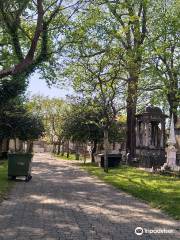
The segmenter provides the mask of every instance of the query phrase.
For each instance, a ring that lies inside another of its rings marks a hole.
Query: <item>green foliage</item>
[[[44,130],[44,128],[42,122],[40,118],[27,111],[25,104],[23,102],[24,99],[18,98],[16,98],[9,103],[5,105],[1,108],[0,121],[0,137],[1,139],[8,138],[8,139],[13,138],[18,138],[22,140],[34,140],[39,138],[42,134]]]
[[[19,95],[23,93],[26,87],[26,84],[24,80],[20,76],[19,78],[5,79],[1,79],[0,82],[0,106],[4,106],[4,104],[8,104],[7,103],[15,98]]]
[[[143,83],[145,87],[149,91],[147,95],[151,103],[163,106],[164,109],[170,111],[170,115],[173,111],[175,116],[179,115],[177,114],[178,103],[180,99],[179,86],[178,87],[179,76],[179,31],[178,27],[180,23],[179,19],[179,1],[165,1],[159,0],[151,6],[152,13],[151,16],[148,20],[149,33],[148,34],[147,45],[145,53],[144,53],[146,61],[146,66],[144,69],[143,77],[144,79]],[[144,95],[147,93],[143,90],[142,94]]]
[[[45,132],[44,126],[40,118],[36,116],[34,116],[30,114],[27,114],[21,117],[18,116],[18,120],[16,123],[15,127],[15,131],[14,133],[19,139],[24,140],[31,140],[31,141],[39,139],[42,135],[43,137],[44,130]],[[13,131],[12,132],[13,134]]]
[[[71,139],[73,141],[83,142],[92,141],[100,141],[102,138],[102,130],[99,125],[99,113],[84,101],[80,101],[82,102],[71,103],[69,110],[66,113],[64,117],[63,129],[64,135],[65,135],[67,139]]]
[[[51,99],[47,97],[37,95],[32,97],[27,105],[28,109],[42,119],[44,126],[45,130],[45,134],[44,137],[47,141],[51,143],[51,144],[55,142],[62,142],[60,141],[64,138],[62,126],[63,124],[63,120],[65,112],[68,107],[68,105],[61,99],[59,99],[55,98]]]
[[[73,98],[69,109],[64,116],[63,131],[67,139],[70,139],[74,141],[83,142],[88,142],[86,141],[95,142],[93,141],[100,143],[103,141],[103,132],[104,128],[103,119],[104,119],[103,108],[96,103],[90,100],[84,99],[75,99]],[[109,127],[109,138],[110,142],[113,142],[118,141],[123,138],[124,138],[124,132],[122,127],[119,123],[115,122],[113,122]]]
[[[97,1],[89,3],[85,11],[81,12],[72,24],[71,31],[67,31],[67,38],[70,42],[68,58],[66,62],[68,66],[65,71],[65,76],[73,81],[73,86],[76,91],[81,92],[88,88],[90,95],[96,87],[95,78],[97,83],[98,69],[101,62],[101,73],[104,74],[104,79],[108,80],[112,73],[117,74],[117,80],[115,85],[124,86],[119,95],[123,102],[127,99],[128,94],[133,96],[135,102],[130,105],[137,105],[138,110],[149,104],[160,105],[166,112],[169,108],[177,112],[179,97],[178,83],[179,75],[179,27],[179,1],[165,1],[161,0],[155,1],[122,1],[116,2],[108,1]],[[130,92],[133,87],[128,90],[127,83],[133,79],[136,79],[134,90]],[[72,63],[69,66],[69,57]],[[109,94],[108,89],[103,90]],[[111,65],[111,70],[108,69]],[[111,64],[112,59],[113,65]]]
[[[40,0],[36,1],[22,0],[23,1],[16,0],[11,1],[0,1],[0,32],[2,33],[0,36],[0,77],[24,74],[26,78],[33,72],[38,69],[42,76],[46,76],[47,81],[57,77],[56,74],[56,70],[51,68],[53,63],[57,67],[58,56],[61,52],[64,45],[64,31],[68,28],[71,17],[75,14],[82,4],[82,1],[75,1],[72,5],[67,1],[49,0],[51,1]],[[8,70],[2,73],[1,69]]]
[[[96,141],[101,142],[103,138],[103,122],[102,124],[103,116],[103,109],[97,103],[90,101],[86,99],[81,99],[74,98],[70,99],[68,103],[60,99],[55,98],[51,99],[41,96],[33,96],[27,104],[27,108],[36,115],[43,120],[45,131],[44,138],[51,143],[59,142],[70,139],[73,141],[84,142],[90,141],[91,142]],[[114,141],[113,140],[122,138],[122,133],[121,126],[114,123],[110,129],[110,140]]]

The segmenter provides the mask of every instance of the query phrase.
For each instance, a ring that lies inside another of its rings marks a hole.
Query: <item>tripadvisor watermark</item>
[[[173,229],[158,228],[156,229],[149,229],[140,227],[136,227],[135,230],[135,234],[139,236],[143,235],[144,234],[171,234],[173,233]]]

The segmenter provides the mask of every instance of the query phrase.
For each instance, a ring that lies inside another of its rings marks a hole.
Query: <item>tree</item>
[[[93,146],[91,154],[91,159],[93,163],[95,161],[94,156],[96,152],[97,147],[97,143],[101,142],[103,138],[103,132],[101,128],[99,126],[99,113],[88,103],[87,99],[78,99],[73,97],[70,102],[70,107],[66,113],[64,117],[62,129],[63,129],[63,134],[65,138],[65,139],[77,142],[78,143],[85,143],[90,142],[94,145]]]
[[[65,116],[64,121],[63,128],[64,136],[68,139],[82,143],[92,142],[93,146],[91,154],[91,161],[95,163],[94,155],[96,152],[97,148],[97,144],[102,144],[103,142],[103,135],[104,127],[102,124],[102,110],[92,99],[88,98],[78,98],[72,97],[69,110]],[[113,142],[119,141],[122,136],[122,133],[120,127],[117,123],[118,122],[114,122],[110,127],[108,131],[109,135],[108,141]]]
[[[176,116],[179,99],[178,80],[179,79],[178,70],[179,65],[178,48],[178,28],[179,24],[178,11],[179,1],[164,1],[160,0],[156,1],[139,0],[127,1],[107,1],[96,1],[90,2],[85,12],[79,14],[79,18],[77,19],[72,28],[73,30],[72,37],[68,37],[74,39],[74,46],[70,45],[70,57],[79,56],[78,61],[83,57],[94,60],[95,57],[100,56],[104,53],[110,53],[116,61],[121,66],[119,75],[120,81],[123,79],[126,86],[124,93],[126,97],[127,113],[127,151],[130,152],[130,160],[135,156],[135,116],[138,104],[138,109],[144,105],[144,101],[140,103],[143,95],[146,103],[153,102],[153,99],[156,98],[156,103],[162,103],[165,109],[168,103],[162,101],[165,95],[170,106],[170,114],[173,110]]]
[[[150,54],[149,63],[146,74],[147,74],[149,82],[155,86],[154,83],[155,81],[151,81],[152,77],[157,82],[157,90],[159,85],[161,86],[159,90],[162,100],[162,96],[165,96],[167,101],[169,105],[169,110],[170,116],[174,113],[174,120],[176,124],[178,112],[177,110],[180,99],[180,95],[178,83],[179,79],[179,68],[180,64],[179,59],[179,26],[180,22],[178,9],[179,9],[179,1],[164,1],[158,0],[154,7],[158,14],[152,16],[149,26],[148,47],[148,54]]]
[[[147,29],[147,8],[148,6],[147,1],[142,0],[140,1],[117,1],[114,3],[109,0],[105,1],[111,15],[111,16],[116,23],[114,27],[111,31],[111,33],[118,41],[120,45],[120,52],[122,48],[121,62],[124,66],[126,70],[128,75],[127,82],[127,128],[127,145],[126,143],[127,150],[130,154],[130,160],[134,157],[135,153],[135,119],[137,100],[138,82],[141,69],[142,66],[143,46],[146,35]]]
[[[21,78],[15,79],[17,78],[7,79],[6,78],[0,80],[0,117],[1,121],[6,115],[8,109],[12,109],[13,112],[16,108],[18,106],[22,103],[23,99],[22,100],[22,95],[25,89],[25,85],[24,81],[21,81]],[[7,125],[5,125],[5,122],[0,121],[0,130],[1,128],[0,135],[0,155],[2,151],[2,148],[3,140],[6,140],[7,144],[5,145],[7,146],[6,148],[8,151],[10,133],[10,129],[7,128]]]
[[[58,145],[57,155],[58,154],[60,154],[60,148],[63,143],[64,139],[62,127],[63,122],[63,118],[67,107],[66,103],[61,99],[59,99],[55,98],[51,99],[47,97],[39,96],[33,96],[28,104],[28,109],[29,107],[30,111],[35,112],[43,121],[45,129],[45,134],[44,138],[52,144],[54,145],[54,153],[56,150],[56,145]]]
[[[119,68],[119,73],[113,71],[119,76],[120,84],[123,78],[127,91],[123,91],[126,96],[127,114],[127,151],[130,152],[131,159],[135,156],[135,118],[138,93],[138,86],[143,60],[144,40],[145,42],[147,31],[147,10],[149,5],[147,0],[135,1],[107,1],[102,1],[90,2],[86,12],[80,15],[79,20],[74,27],[74,31],[72,36],[76,38],[75,44],[77,46],[71,56],[79,54],[79,58],[91,58],[93,62],[95,57],[100,56],[104,53],[109,54],[109,56],[113,56],[113,60],[117,64],[115,68]]]
[[[53,61],[54,55],[60,51],[63,47],[57,41],[57,39],[63,38],[64,27],[68,25],[69,20],[81,5],[83,1],[75,1],[68,3],[62,0],[49,1],[43,0],[32,1],[26,0],[17,0],[9,1],[0,1],[0,19],[1,25],[0,30],[2,34],[0,38],[0,49],[1,53],[0,64],[1,65],[0,72],[0,79],[10,76],[15,76],[20,75],[26,77],[40,66],[44,62]]]
[[[74,61],[74,58],[66,70],[66,74],[73,82],[73,86],[75,91],[83,95],[85,99],[89,100],[88,104],[98,112],[100,116],[99,119],[99,126],[103,129],[104,139],[104,151],[105,171],[108,171],[108,162],[109,140],[109,131],[114,122],[115,122],[116,116],[120,109],[120,102],[116,100],[119,95],[120,90],[124,87],[124,85],[120,86],[119,75],[120,66],[117,64],[117,60],[113,58],[113,54],[109,53],[100,54],[102,56],[96,56],[93,58],[83,57],[79,57],[77,62]]]
[[[7,104],[3,109],[3,114],[0,115],[0,138],[1,140],[6,139],[14,139],[15,141],[15,151],[16,149],[16,138],[18,138],[21,140],[29,140],[31,141],[39,138],[43,134],[44,128],[43,124],[40,118],[37,116],[27,111],[25,104],[22,102],[22,98],[16,98],[18,99],[14,99],[11,103],[12,105]]]

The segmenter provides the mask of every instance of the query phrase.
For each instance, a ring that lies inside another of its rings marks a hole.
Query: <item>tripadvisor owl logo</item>
[[[135,234],[140,236],[141,235],[143,234],[143,228],[141,227],[136,227],[135,230]]]
[[[140,227],[136,227],[135,230],[135,234],[139,236],[141,236],[143,234],[172,234],[174,232],[173,229],[166,229],[162,228],[150,229]]]

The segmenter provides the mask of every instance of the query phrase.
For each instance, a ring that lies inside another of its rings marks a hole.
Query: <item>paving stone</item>
[[[86,172],[79,169],[75,162],[62,160],[57,160],[49,154],[35,154],[33,161],[33,177],[31,181],[27,183],[20,181],[16,183],[9,196],[0,206],[0,240],[96,240],[139,240],[175,240],[180,239],[179,231],[180,227],[180,222],[171,219],[163,214],[158,210],[150,208],[147,204],[135,198],[104,183],[95,177],[89,176]],[[138,236],[134,233],[136,227],[140,227],[148,229],[154,229],[158,228],[165,229],[172,229],[174,233],[168,234],[145,234]]]

